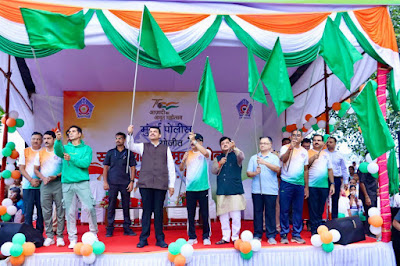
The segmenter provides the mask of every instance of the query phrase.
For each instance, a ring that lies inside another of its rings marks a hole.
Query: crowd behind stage
[[[332,219],[348,216],[364,216],[365,234],[374,237],[369,230],[368,219],[368,208],[379,207],[379,196],[378,181],[371,174],[358,171],[356,161],[350,165],[336,148],[337,140],[331,136],[325,143],[322,135],[314,134],[311,139],[303,138],[302,132],[294,130],[289,138],[278,140],[263,135],[259,140],[259,153],[252,155],[245,155],[230,137],[222,137],[219,142],[222,153],[211,160],[211,151],[205,148],[206,139],[199,133],[189,133],[190,148],[184,155],[178,170],[186,173],[186,203],[188,218],[188,242],[195,245],[201,240],[203,245],[211,245],[210,237],[209,206],[210,193],[209,170],[217,176],[216,198],[217,212],[221,224],[222,238],[214,244],[221,245],[236,241],[239,237],[241,226],[241,213],[246,207],[242,178],[242,165],[245,160],[249,160],[246,172],[248,177],[252,179],[252,193],[254,222],[254,238],[262,239],[264,234],[269,245],[277,244],[276,236],[280,234],[279,243],[286,244],[290,242],[306,244],[300,233],[304,230],[303,205],[308,204],[307,230],[317,234],[317,228],[326,221],[327,202]],[[31,146],[20,153],[18,164],[22,177],[9,187],[6,192],[18,210],[11,221],[33,225],[33,217],[36,217],[36,228],[44,233],[44,246],[64,246],[64,227],[66,223],[70,249],[74,247],[78,240],[76,224],[77,201],[89,212],[89,229],[94,235],[98,233],[94,199],[90,189],[88,168],[92,160],[92,150],[82,139],[82,129],[78,126],[72,126],[66,131],[67,139],[64,146],[61,131],[34,132],[31,137]],[[174,163],[170,148],[162,143],[160,127],[149,127],[149,143],[135,143],[132,136],[134,128],[131,124],[127,134],[118,131],[115,136],[115,147],[107,152],[104,162],[104,189],[108,191],[109,200],[106,237],[113,237],[116,204],[119,192],[124,216],[123,229],[125,235],[132,236],[137,234],[131,229],[130,206],[130,191],[139,189],[143,211],[142,216],[142,226],[137,247],[141,248],[148,245],[152,215],[154,214],[154,227],[157,246],[166,247],[163,229],[163,210],[166,194],[173,195],[176,175]],[[195,217],[197,205],[202,219],[202,235],[197,237],[195,229]],[[142,161],[139,179],[135,179],[136,164],[134,152],[142,156]],[[393,229],[396,234],[400,228],[400,213],[394,213]],[[392,209],[400,208],[400,197],[397,193],[390,200]],[[280,151],[274,151],[272,147],[274,140],[282,143]]]

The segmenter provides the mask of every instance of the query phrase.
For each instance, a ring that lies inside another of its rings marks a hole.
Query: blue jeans
[[[266,234],[267,238],[275,238],[277,233],[276,228],[276,203],[277,195],[270,195],[252,194],[254,219],[253,218],[254,230],[254,237],[262,239],[263,229],[263,215],[265,210],[265,216]]]
[[[42,212],[40,194],[40,189],[23,189],[24,209],[25,221],[24,223],[32,226],[33,218],[33,214],[34,206],[36,206],[37,212],[36,229],[40,230],[43,234],[44,228],[44,222]]]
[[[320,188],[310,187],[309,190],[309,194],[308,203],[309,213],[311,232],[313,234],[317,234],[317,229],[322,223],[322,216],[324,211],[326,200],[328,197],[329,193],[329,189],[327,188]]]
[[[303,228],[303,223],[302,216],[304,196],[304,185],[296,185],[286,182],[282,180],[280,184],[279,194],[280,202],[280,212],[281,236],[288,234],[290,230],[289,225],[289,209],[292,205],[293,227],[292,237],[300,237],[300,234]]]

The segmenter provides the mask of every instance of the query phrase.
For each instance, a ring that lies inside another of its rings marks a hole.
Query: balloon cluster
[[[179,238],[168,246],[168,260],[173,263],[174,263],[175,266],[183,266],[191,261],[193,256],[194,250],[192,246],[193,245],[188,244],[185,239],[181,238]]]
[[[289,125],[282,128],[283,136],[284,137],[290,137],[290,133],[295,130],[299,130],[303,132],[306,132],[312,128],[313,130],[324,129],[326,128],[327,120],[326,114],[324,113],[317,117],[317,118],[312,116],[311,114],[306,114],[305,119],[307,122],[303,125],[302,121],[300,119],[294,124]],[[330,119],[333,121],[329,121],[329,127],[331,133],[334,129],[334,125],[337,121]]]
[[[370,232],[375,235],[377,235],[381,234],[382,230],[381,227],[383,223],[383,218],[381,217],[379,209],[375,207],[373,207],[368,210],[368,214],[369,218],[368,217],[368,222],[370,225]]]
[[[5,170],[0,173],[0,176],[5,179],[5,181],[6,185],[10,185],[13,184],[14,180],[20,178],[21,174],[20,173],[15,167],[15,160],[19,157],[19,153],[15,150],[15,143],[13,142],[8,142],[1,152],[4,157],[7,157],[7,163],[5,169]],[[9,178],[11,177],[12,179]]]
[[[253,254],[253,252],[258,252],[261,248],[261,241],[253,238],[253,234],[250,230],[246,230],[241,233],[241,238],[235,241],[234,246],[236,250],[240,251],[241,256],[244,260],[248,260],[252,258]]]
[[[96,259],[96,255],[99,255],[105,252],[105,244],[97,239],[96,235],[90,232],[87,232],[83,234],[82,238],[82,242],[79,242],[75,245],[73,250],[75,254],[79,256],[83,256],[83,262],[87,264],[92,264],[94,263]]]
[[[9,112],[7,119],[6,120],[6,116],[3,116],[0,123],[5,124],[8,126],[8,131],[9,133],[13,133],[16,131],[17,127],[23,127],[24,125],[24,120],[23,120],[19,118],[19,114],[18,112],[14,110]]]
[[[341,103],[340,102],[336,102],[332,105],[332,109],[336,111],[338,111],[338,115],[341,119],[347,112],[349,108],[350,110],[350,103],[346,101],[345,101]]]
[[[22,233],[18,233],[13,236],[12,241],[13,242],[5,242],[1,247],[1,251],[2,255],[7,256],[11,256],[9,259],[10,263],[14,266],[18,266],[23,264],[25,260],[25,257],[30,256],[34,254],[36,248],[33,242],[26,242],[26,238],[24,234]]]
[[[329,230],[325,225],[320,225],[317,230],[318,234],[314,234],[311,238],[311,244],[315,247],[322,247],[323,250],[328,253],[333,251],[334,247],[334,243],[340,240],[341,236],[340,232],[338,230],[334,229]]]
[[[372,159],[369,153],[368,152],[365,159],[366,161],[361,163],[359,166],[359,170],[363,173],[370,173],[374,178],[378,178],[379,177],[378,170],[379,172],[379,167],[377,163],[377,159],[373,160]]]
[[[17,213],[17,209],[15,205],[14,207],[12,200],[8,198],[7,198],[3,200],[0,206],[0,216],[2,221],[7,222],[11,220],[11,217]]]

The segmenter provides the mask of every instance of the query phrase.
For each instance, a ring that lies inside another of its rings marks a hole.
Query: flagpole
[[[196,115],[198,107],[198,102],[197,100],[194,113],[191,127],[192,132],[194,132],[194,128],[193,130]]]

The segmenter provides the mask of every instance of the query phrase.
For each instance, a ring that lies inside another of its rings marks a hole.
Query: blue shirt
[[[252,184],[252,193],[255,194],[278,195],[278,184],[277,173],[273,171],[265,165],[260,165],[261,169],[261,173],[253,177]],[[267,156],[262,156],[260,152],[256,155],[253,155],[250,159],[247,170],[249,172],[255,172],[257,167],[257,156],[269,163],[280,167],[280,162],[278,156],[270,152]],[[260,180],[260,175],[261,177],[261,183]]]

